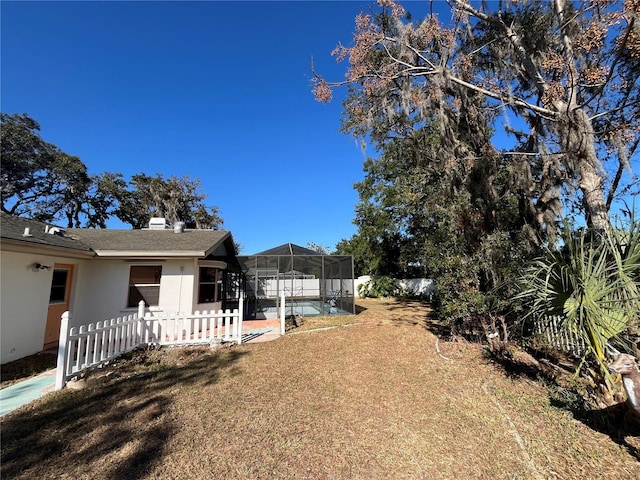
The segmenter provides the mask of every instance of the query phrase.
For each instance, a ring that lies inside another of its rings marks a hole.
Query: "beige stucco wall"
[[[82,287],[82,294],[77,297],[74,307],[71,311],[70,325],[75,326],[94,323],[123,315],[126,305],[127,292],[129,276],[129,268],[121,261],[105,261],[98,259],[91,259],[77,278]]]
[[[160,308],[165,312],[192,312],[197,292],[194,293],[195,276],[196,274],[195,261],[191,260],[181,260],[175,261],[173,260],[162,263],[163,267],[160,290]]]
[[[194,261],[190,259],[136,262],[117,259],[95,259],[88,264],[84,270],[85,275],[80,279],[86,287],[84,297],[77,301],[71,325],[79,325],[92,323],[130,314],[137,312],[137,308],[127,308],[128,287],[130,268],[134,265],[162,265],[159,306],[147,306],[147,311],[156,312],[191,312],[194,301],[193,289],[194,285]]]
[[[81,290],[78,275],[86,261],[55,256],[0,251],[0,364],[42,351],[43,346],[53,269],[32,271],[31,266],[35,263],[52,266],[56,263],[74,264],[74,280],[71,292],[71,308],[75,307],[73,301]]]
[[[1,282],[0,287],[0,364],[42,351],[53,270],[32,271],[30,266],[36,263],[51,265],[57,263],[74,264],[74,273],[70,304],[70,326],[88,325],[137,312],[137,308],[127,308],[128,284],[131,265],[162,265],[159,305],[146,308],[152,312],[189,312],[216,309],[220,309],[220,304],[197,304],[197,279],[198,267],[196,259],[184,259],[138,262],[119,259],[71,259],[63,257],[0,251]]]

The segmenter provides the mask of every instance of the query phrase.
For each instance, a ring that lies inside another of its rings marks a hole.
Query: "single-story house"
[[[140,300],[144,300],[149,312],[187,312],[236,308],[241,291],[242,279],[231,234],[227,231],[166,228],[164,220],[158,228],[131,230],[109,229],[66,229],[35,221],[0,213],[0,364],[58,346],[61,313],[71,311],[70,326],[83,325],[135,313]]]

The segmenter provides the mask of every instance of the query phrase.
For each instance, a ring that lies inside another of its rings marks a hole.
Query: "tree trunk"
[[[595,146],[595,134],[591,120],[583,109],[577,108],[573,109],[562,102],[557,102],[556,107],[561,114],[565,112],[558,122],[558,132],[567,160],[566,164],[572,176],[577,175],[577,185],[582,193],[582,200],[587,226],[597,231],[603,231],[610,225],[610,221],[603,190],[603,179],[598,170],[600,164]]]
[[[580,175],[579,184],[583,197],[583,204],[587,225],[597,231],[602,232],[610,225],[610,221],[604,197],[602,185],[603,181],[600,175],[596,171],[595,166],[585,159],[580,159],[576,169],[578,174]]]

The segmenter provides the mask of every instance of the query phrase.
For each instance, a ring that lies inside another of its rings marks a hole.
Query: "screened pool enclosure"
[[[245,278],[245,319],[267,319],[279,317],[281,294],[285,294],[285,316],[311,316],[355,314],[353,261],[351,256],[333,255],[326,255],[292,244],[287,244],[250,256],[237,256]]]

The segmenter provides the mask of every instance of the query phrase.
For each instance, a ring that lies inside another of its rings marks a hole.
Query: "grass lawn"
[[[304,333],[290,334],[275,341],[211,350],[204,347],[141,352],[122,360],[111,376],[80,391],[67,390],[49,395],[2,418],[2,479],[209,479],[616,479],[640,479],[640,437],[630,435],[613,438],[575,419],[570,412],[554,407],[544,386],[525,377],[509,374],[484,358],[481,345],[439,341],[426,327],[427,308],[415,302],[365,300],[358,303],[367,309],[338,328],[315,330],[346,319],[307,319]]]

